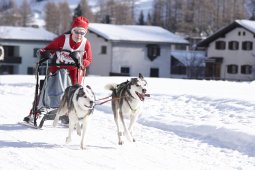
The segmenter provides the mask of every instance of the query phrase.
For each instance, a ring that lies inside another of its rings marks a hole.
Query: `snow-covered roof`
[[[201,41],[197,44],[197,47],[205,47],[213,41],[215,41],[217,38],[225,36],[225,34],[231,31],[236,28],[241,27],[245,28],[246,29],[253,33],[255,33],[255,21],[251,20],[235,20],[235,21],[228,25],[220,29],[216,32],[210,36],[205,39]]]
[[[200,61],[200,60],[205,58],[205,51],[171,51],[171,55],[169,56],[172,56],[178,60],[183,64],[186,66],[188,66],[193,59]],[[204,63],[200,63],[203,65],[204,65]]]
[[[0,39],[5,39],[22,40],[43,40],[50,41],[54,39],[57,35],[48,31],[43,28],[24,27],[18,27],[4,26],[0,26]]]
[[[235,20],[235,22],[241,25],[252,32],[255,33],[255,21],[251,20]]]
[[[148,26],[128,25],[116,25],[108,24],[94,23],[90,23],[89,26],[89,30],[99,35],[108,40],[115,41],[131,41],[142,42],[173,43],[183,43],[188,44],[189,42],[182,37],[175,34],[167,30],[157,26]]]

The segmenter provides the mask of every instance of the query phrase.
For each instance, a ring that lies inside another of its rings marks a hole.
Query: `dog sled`
[[[41,129],[45,120],[54,120],[58,108],[62,97],[66,88],[73,85],[72,83],[66,67],[68,66],[77,67],[77,81],[78,79],[78,75],[82,58],[78,53],[82,51],[72,51],[63,49],[61,50],[46,50],[46,55],[37,62],[35,71],[36,77],[36,82],[34,96],[34,100],[29,115],[24,118],[23,122],[19,122],[22,124],[32,127]],[[65,63],[56,63],[58,55],[63,52],[68,53],[70,57],[73,62]],[[60,68],[54,73],[49,72],[49,68],[54,66]],[[68,123],[68,117],[64,115],[62,119]],[[42,76],[44,72],[45,76]]]

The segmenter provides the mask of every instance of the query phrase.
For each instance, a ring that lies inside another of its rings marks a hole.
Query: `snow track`
[[[133,143],[126,141],[122,147],[117,144],[117,132],[109,102],[96,107],[88,125],[88,130],[85,138],[86,150],[80,150],[80,137],[74,131],[71,144],[64,144],[69,129],[59,126],[52,128],[52,121],[45,121],[43,130],[34,129],[17,124],[29,111],[32,105],[34,86],[34,76],[2,76],[0,80],[0,150],[1,154],[0,169],[6,170],[11,169],[19,170],[36,169],[40,170],[49,169],[59,169],[63,170],[74,169],[111,170],[138,170],[142,169],[179,170],[187,169],[192,170],[213,170],[217,169],[232,170],[246,170],[255,169],[255,113],[255,100],[251,91],[253,84],[241,83],[193,81],[189,80],[147,79],[151,89],[151,97],[145,99],[143,112],[140,116],[136,125],[134,135],[137,142]],[[91,87],[96,93],[97,99],[107,96],[111,93],[103,89],[108,82],[122,82],[128,78],[87,77],[86,81],[92,83]],[[225,92],[220,94],[213,93],[209,94],[215,86]],[[202,88],[196,94],[190,89],[198,88],[202,83],[206,92]],[[165,87],[160,89],[156,88],[159,83]],[[185,86],[179,85],[185,82]],[[248,93],[243,89],[249,89]],[[239,93],[242,90],[244,94]]]

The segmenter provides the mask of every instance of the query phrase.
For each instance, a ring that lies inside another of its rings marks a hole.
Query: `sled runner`
[[[28,126],[32,125],[36,128],[41,128],[43,125],[45,120],[54,120],[58,108],[62,97],[66,88],[72,85],[72,82],[68,73],[67,66],[77,67],[77,81],[78,79],[78,75],[82,58],[79,54],[82,51],[74,51],[72,52],[68,50],[63,49],[61,50],[47,50],[46,53],[47,55],[40,59],[36,66],[35,75],[36,73],[36,82],[34,98],[33,104],[29,116],[25,117],[23,121],[24,121],[24,125],[28,124]],[[72,60],[72,62],[67,62],[63,63],[56,62],[58,57],[61,52],[67,53],[70,57],[70,61]],[[57,71],[53,73],[49,71],[49,67],[54,67],[58,68]],[[45,72],[45,78],[40,80],[40,73]],[[62,120],[64,121],[68,121],[68,117],[63,115]]]

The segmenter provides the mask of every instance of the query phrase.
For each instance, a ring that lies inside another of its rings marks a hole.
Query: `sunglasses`
[[[85,35],[87,33],[83,31],[79,31],[75,30],[73,32],[78,35],[78,34],[83,35]]]

